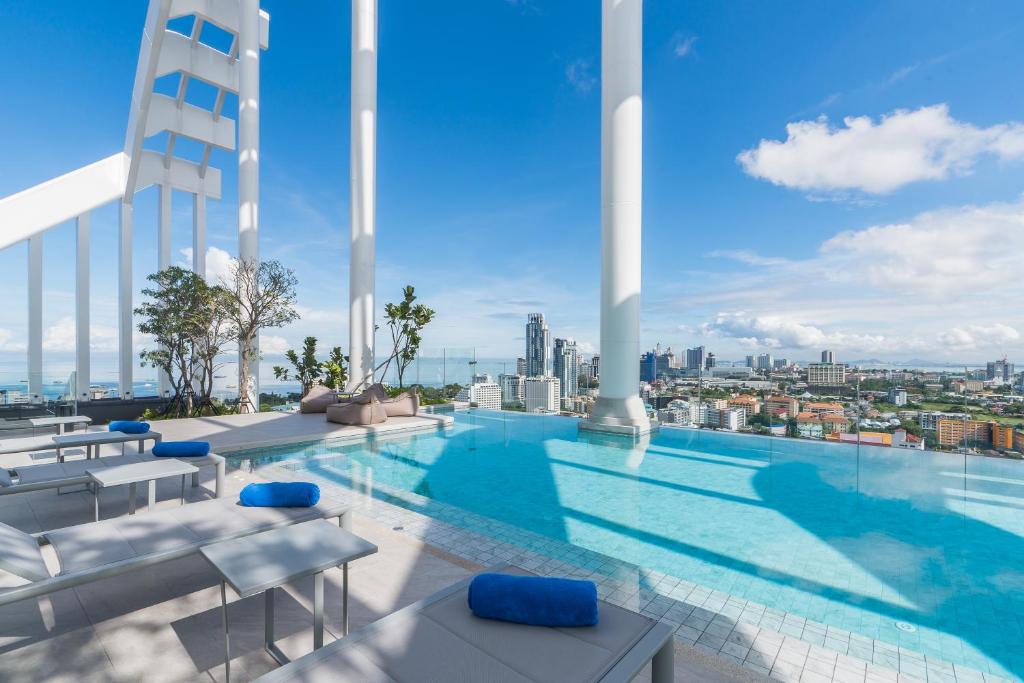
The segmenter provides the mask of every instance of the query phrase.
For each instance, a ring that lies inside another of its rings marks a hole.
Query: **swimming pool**
[[[352,443],[287,445],[242,454],[257,463],[279,462],[344,484],[371,476],[375,485],[415,493],[558,540],[872,638],[987,672],[1024,677],[1024,462],[929,452],[833,444],[684,429],[664,429],[645,442],[578,431],[575,419],[477,410],[456,414],[453,429]]]

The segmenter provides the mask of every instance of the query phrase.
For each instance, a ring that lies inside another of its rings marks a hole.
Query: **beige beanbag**
[[[338,397],[337,392],[322,385],[316,385],[300,400],[300,413],[324,413],[329,406],[338,403]]]
[[[413,390],[397,395],[399,396],[381,401],[384,409],[388,417],[411,417],[417,415],[419,404],[419,400],[417,392]]]
[[[356,399],[351,402],[331,405],[326,408],[326,419],[331,422],[340,424],[362,426],[383,423],[387,421],[387,415],[381,403],[372,397],[368,399]]]

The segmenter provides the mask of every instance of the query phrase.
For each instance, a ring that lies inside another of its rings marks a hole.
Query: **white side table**
[[[198,468],[184,461],[170,458],[108,467],[87,468],[86,472],[90,477],[94,495],[94,504],[95,520],[99,522],[99,493],[101,488],[128,484],[129,491],[129,515],[135,514],[136,507],[137,483],[148,482],[148,503],[151,508],[155,504],[156,494],[156,480],[181,475],[181,504],[184,504],[186,480],[187,476],[198,472]]]

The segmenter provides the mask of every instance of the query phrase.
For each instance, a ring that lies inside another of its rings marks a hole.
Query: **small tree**
[[[302,384],[302,396],[306,395],[312,387],[319,383],[333,390],[342,390],[347,379],[346,365],[348,358],[343,355],[341,348],[337,346],[332,348],[326,361],[321,362],[316,359],[317,338],[311,336],[305,338],[301,357],[293,350],[288,350],[285,355],[292,365],[292,369],[279,366],[272,368],[276,379],[287,381],[293,377]]]
[[[399,387],[404,389],[404,373],[417,355],[421,341],[421,332],[436,314],[434,310],[422,304],[415,304],[414,286],[408,285],[403,290],[403,299],[398,303],[389,303],[385,305],[385,322],[391,334],[393,347],[391,354],[376,370],[382,370],[385,375],[393,361],[396,365]]]
[[[293,367],[295,379],[300,383],[302,396],[306,395],[315,384],[317,384],[323,374],[323,365],[315,357],[316,353],[317,339],[312,336],[307,336],[304,341],[301,357],[291,348],[284,355]],[[276,379],[287,381],[291,378],[291,369],[279,366],[274,366],[273,371]]]
[[[233,300],[224,288],[210,285],[195,273],[180,267],[174,266],[146,277],[157,286],[144,289],[143,294],[148,298],[134,312],[141,318],[138,331],[154,336],[155,347],[144,349],[140,354],[143,363],[166,373],[174,393],[167,412],[175,416],[188,416],[207,407],[213,407],[211,397],[214,374],[226,345],[236,338],[230,321]]]
[[[322,364],[323,372],[323,384],[328,387],[336,391],[342,391],[346,385],[347,379],[347,365],[349,358],[343,354],[340,345],[332,348],[329,354],[328,360]]]
[[[232,281],[230,287],[234,301],[232,322],[236,329],[239,346],[239,413],[259,412],[256,402],[259,397],[251,397],[250,376],[251,363],[259,358],[255,342],[261,330],[271,328],[279,328],[292,322],[299,317],[295,307],[297,281],[292,271],[277,261],[257,261],[253,259],[241,259],[233,261],[231,269]]]

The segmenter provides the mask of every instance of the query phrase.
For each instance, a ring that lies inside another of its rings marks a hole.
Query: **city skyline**
[[[937,3],[927,15],[881,3],[826,11],[810,2],[793,5],[786,23],[753,2],[726,12],[650,1],[645,16],[645,99],[650,116],[645,133],[643,348],[707,346],[721,362],[764,353],[809,362],[826,346],[847,359],[980,365],[996,357],[1024,357],[1023,285],[1012,277],[1024,232],[1022,116],[1024,96],[1015,85],[1024,7],[996,2],[968,15],[953,3]],[[560,337],[573,338],[584,356],[597,352],[599,10],[545,2],[487,0],[454,17],[413,3],[381,7],[381,137],[379,301],[395,300],[408,281],[439,315],[424,337],[424,350],[476,347],[481,358],[515,358],[520,354],[523,315],[543,309]],[[347,300],[347,124],[348,52],[329,49],[349,32],[347,13],[323,1],[303,7],[267,0],[277,29],[263,66],[264,257],[280,259],[300,275],[301,322],[263,337],[263,350],[271,361],[312,333],[326,346],[347,343],[347,322],[335,302]],[[74,168],[121,145],[143,3],[105,8],[63,1],[40,8],[9,4],[0,8],[0,57],[31,62],[32,74],[13,73],[9,86],[27,105],[0,112],[8,165],[0,173],[2,196]],[[45,241],[44,372],[57,377],[71,370],[72,304],[70,225]],[[0,374],[23,375],[26,327],[23,248],[0,254],[11,305],[0,313]],[[210,269],[223,274],[236,240],[231,164],[225,164],[225,200],[210,204]],[[96,380],[114,375],[115,309],[112,299],[93,301],[93,363]],[[97,291],[113,291],[114,272],[100,267],[117,240],[113,211],[94,216],[93,283]],[[135,284],[140,289],[156,261],[155,225],[140,222]],[[175,196],[175,262],[188,260],[186,201]],[[69,53],[97,76],[86,83],[71,77],[55,54]],[[451,30],[465,42],[425,50],[426,29]],[[302,25],[311,11],[322,15],[316,41]],[[445,107],[421,106],[424,87],[436,92]],[[132,37],[110,45],[97,39],[110,29]],[[155,197],[139,195],[140,215],[151,215]],[[795,40],[812,23],[821,42]],[[518,249],[498,248],[504,235],[515,235]],[[724,73],[732,85],[727,93],[716,86]],[[66,98],[76,100],[76,116],[67,116]],[[294,126],[299,105],[305,126]],[[467,298],[464,277],[475,283]]]

